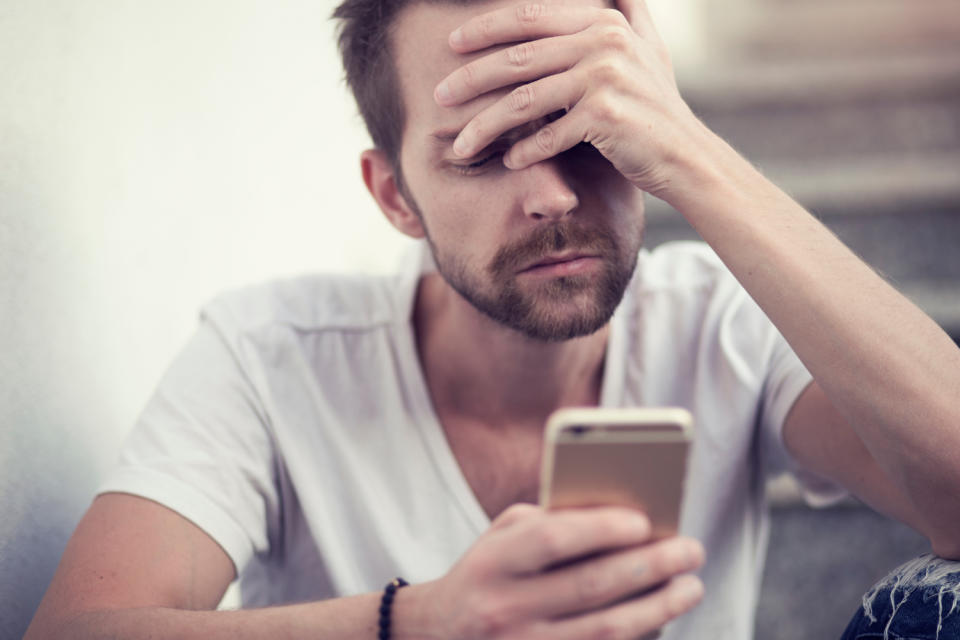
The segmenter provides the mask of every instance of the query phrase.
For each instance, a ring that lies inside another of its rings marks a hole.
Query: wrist
[[[664,177],[655,188],[647,191],[652,195],[666,202],[682,214],[686,216],[704,202],[717,202],[738,185],[745,183],[747,176],[757,171],[733,148],[698,119],[694,119],[685,136],[687,143],[676,147],[673,155],[665,164]]]
[[[431,613],[430,603],[432,598],[428,595],[431,589],[432,582],[417,584],[412,584],[397,591],[393,601],[392,614],[391,639],[396,640],[433,640],[442,637],[437,631],[436,616]]]

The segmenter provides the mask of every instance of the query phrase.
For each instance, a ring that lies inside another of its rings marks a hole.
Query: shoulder
[[[673,340],[703,347],[711,346],[732,353],[756,352],[756,357],[763,358],[777,334],[770,321],[709,246],[700,242],[678,242],[661,245],[652,251],[642,254],[634,289],[637,309],[642,318],[641,327],[662,339],[668,336]]]
[[[709,298],[739,296],[743,290],[718,256],[705,242],[667,242],[652,250],[641,253],[633,289],[644,298],[648,299],[666,295],[674,299],[685,297],[701,299]]]
[[[407,278],[402,275],[317,274],[265,282],[222,293],[207,303],[201,311],[204,319],[216,325],[222,332],[245,334],[256,333],[283,328],[300,332],[337,331],[341,330],[358,331],[378,328],[407,319],[414,283],[409,283]]]

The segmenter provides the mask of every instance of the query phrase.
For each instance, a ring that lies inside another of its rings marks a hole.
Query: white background
[[[317,0],[0,0],[0,637],[19,637],[46,587],[67,538],[116,455],[117,447],[166,365],[193,329],[199,305],[218,291],[253,281],[316,270],[388,270],[405,244],[375,208],[360,179],[358,153],[368,144],[365,132],[342,82],[329,15],[335,3]],[[696,53],[696,24],[689,9],[697,2],[662,1],[661,25],[680,66]]]

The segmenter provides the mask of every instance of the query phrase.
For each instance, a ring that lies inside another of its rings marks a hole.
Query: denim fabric
[[[960,562],[952,562],[928,554],[908,562],[894,570],[864,595],[862,605],[842,635],[841,640],[960,640]]]

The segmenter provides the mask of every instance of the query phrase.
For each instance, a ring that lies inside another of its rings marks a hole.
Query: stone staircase
[[[939,322],[956,339],[960,338],[960,2],[953,0],[730,0],[710,4],[714,55],[704,64],[680,76],[681,90],[697,114],[768,176],[826,223],[843,241]],[[697,237],[681,217],[660,201],[649,202],[648,244]]]

